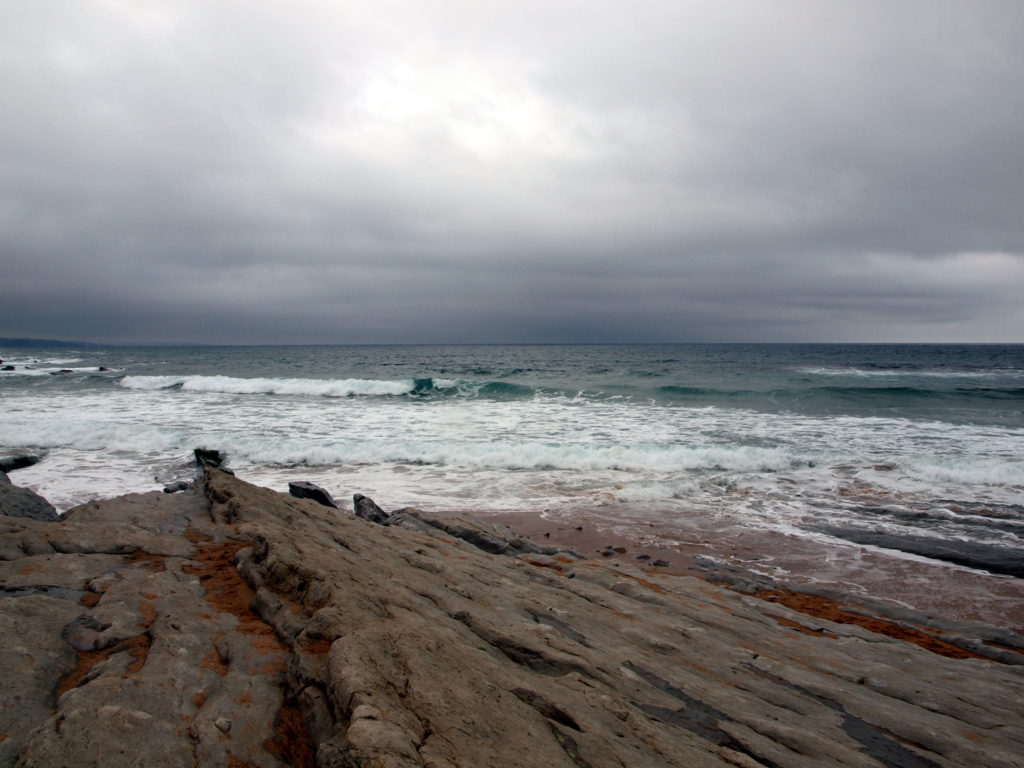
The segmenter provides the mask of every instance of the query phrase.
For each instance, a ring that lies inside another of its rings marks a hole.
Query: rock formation
[[[14,485],[3,471],[0,471],[0,516],[23,517],[43,521],[56,521],[58,517],[56,510],[47,500],[32,490]]]
[[[289,492],[291,496],[298,498],[306,498],[328,507],[337,508],[337,504],[329,492],[325,489],[313,483],[306,481],[297,481],[295,482],[289,482]]]
[[[247,484],[212,467],[185,492],[137,494],[82,506],[55,523],[0,516],[0,635],[6,652],[0,656],[0,764],[22,766],[212,766],[370,768],[453,767],[478,768],[670,766],[1019,767],[1024,749],[1024,667],[977,658],[952,659],[850,624],[827,621],[696,579],[640,570],[622,562],[537,553],[494,555],[429,523],[374,525],[350,513]],[[1007,661],[1024,659],[1006,648]]]

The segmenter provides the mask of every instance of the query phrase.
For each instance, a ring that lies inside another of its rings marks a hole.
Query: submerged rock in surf
[[[9,472],[35,465],[42,460],[43,456],[36,454],[17,454],[15,455],[0,457],[0,472]]]

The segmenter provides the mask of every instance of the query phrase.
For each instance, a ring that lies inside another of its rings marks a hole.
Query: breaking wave
[[[122,387],[137,390],[176,390],[189,392],[255,395],[279,395],[342,398],[355,397],[477,395],[502,399],[528,397],[536,392],[530,387],[501,381],[471,382],[445,379],[425,378],[390,380],[365,379],[251,378],[198,376],[125,376],[119,382]]]
[[[1014,368],[966,367],[948,370],[922,368],[912,365],[878,365],[866,364],[859,367],[807,367],[795,369],[800,373],[816,376],[838,376],[871,378],[875,377],[890,378],[904,376],[943,378],[1001,378],[1011,376],[1022,376],[1024,369]]]

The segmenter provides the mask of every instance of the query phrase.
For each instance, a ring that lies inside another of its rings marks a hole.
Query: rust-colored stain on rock
[[[228,672],[228,665],[222,660],[220,655],[216,648],[211,648],[200,662],[199,666],[205,669],[209,669],[217,672],[220,677],[226,676]]]
[[[125,677],[138,671],[143,666],[150,647],[150,637],[146,634],[142,634],[128,638],[103,649],[87,651],[79,651],[74,668],[58,682],[56,693],[57,699],[68,691],[78,686],[94,666],[120,652],[128,652],[134,659],[126,669]]]
[[[165,563],[166,557],[162,555],[149,553],[137,548],[133,553],[125,557],[126,563],[130,565],[137,565],[158,572],[162,572],[167,569]]]
[[[316,768],[315,751],[311,742],[303,719],[299,710],[294,704],[286,703],[281,707],[275,720],[275,733],[273,737],[264,742],[264,747],[292,768]]]
[[[311,638],[307,636],[302,641],[301,645],[303,649],[315,655],[322,656],[328,654],[332,645],[332,641],[325,638]]]
[[[182,565],[184,571],[198,577],[205,590],[205,600],[218,611],[233,614],[238,620],[237,631],[249,635],[256,649],[267,653],[284,652],[283,647],[270,627],[250,609],[254,592],[238,573],[231,560],[238,551],[249,546],[249,542],[233,540],[211,543],[208,537],[189,529],[185,534],[197,547],[192,559],[195,563]]]
[[[986,657],[968,651],[925,632],[890,621],[845,610],[840,602],[826,598],[778,588],[755,593],[756,597],[771,602],[779,603],[794,610],[841,624],[853,624],[868,630],[917,645],[936,654],[957,659],[986,659]]]

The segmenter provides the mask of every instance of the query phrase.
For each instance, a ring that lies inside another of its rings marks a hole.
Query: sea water
[[[18,472],[14,481],[34,488],[63,510],[95,497],[155,489],[190,474],[193,447],[219,448],[239,477],[284,491],[289,480],[313,480],[343,500],[355,491],[371,496],[387,509],[411,505],[438,511],[529,512],[556,520],[591,512],[627,527],[697,519],[823,541],[896,549],[1019,577],[1024,570],[1024,345],[546,345],[522,346],[98,347],[0,350],[0,359],[15,370],[0,373],[0,451],[45,451],[43,462]]]

